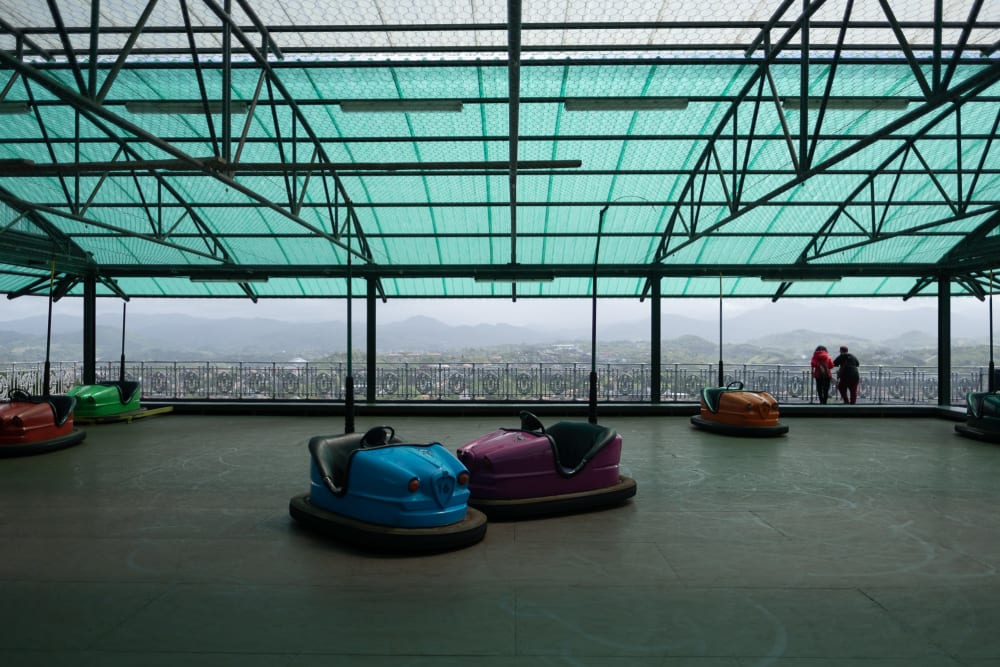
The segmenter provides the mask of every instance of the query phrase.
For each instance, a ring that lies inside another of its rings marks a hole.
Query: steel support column
[[[650,295],[651,303],[651,333],[650,362],[651,366],[650,381],[650,400],[654,405],[661,402],[661,342],[662,338],[661,331],[661,279],[652,277],[649,282],[651,289]]]
[[[367,286],[366,301],[366,401],[373,403],[376,399],[377,361],[376,318],[377,311],[376,307],[378,292],[378,278],[369,278],[366,282]]]
[[[937,312],[938,324],[938,406],[947,406],[951,405],[951,320],[950,293],[951,275],[943,274],[938,277],[938,307]]]
[[[96,311],[97,279],[93,273],[88,273],[83,280],[84,291],[83,304],[83,375],[82,380],[83,384],[96,384]]]

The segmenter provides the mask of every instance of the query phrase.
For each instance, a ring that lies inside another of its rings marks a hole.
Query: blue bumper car
[[[308,445],[311,457],[311,481],[309,493],[292,497],[289,508],[291,516],[304,525],[360,547],[392,551],[440,551],[464,547],[480,541],[486,533],[486,515],[469,506],[469,471],[439,443],[411,444],[398,440],[391,427],[379,426],[363,434],[351,433],[311,438]]]

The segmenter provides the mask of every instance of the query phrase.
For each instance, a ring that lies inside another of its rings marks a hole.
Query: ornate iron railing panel
[[[551,363],[440,363],[384,363],[375,367],[375,401],[587,402],[591,365]],[[344,363],[210,362],[151,362],[127,362],[125,379],[142,381],[144,400],[197,400],[218,401],[267,400],[276,401],[315,400],[343,401],[346,370]],[[936,367],[878,366],[862,370],[858,401],[873,404],[937,404],[938,376]],[[809,366],[749,365],[724,365],[724,384],[741,381],[747,389],[770,392],[780,403],[796,404],[817,402]],[[651,401],[651,367],[644,364],[599,364],[598,368],[598,401],[643,403]],[[719,385],[717,364],[664,364],[661,368],[660,402],[697,402],[702,388]],[[19,388],[34,394],[42,393],[44,364],[37,362],[0,365],[0,399],[8,399],[12,390]],[[989,370],[984,366],[952,368],[950,405],[964,405],[967,392],[987,390]],[[52,362],[49,382],[53,393],[64,393],[81,379],[83,365],[78,362]],[[97,367],[97,381],[116,380],[121,375],[118,362]],[[362,400],[367,394],[365,368],[354,367],[355,396]],[[832,401],[839,401],[834,388]]]
[[[0,399],[7,399],[12,391],[19,389],[32,394],[39,394],[43,393],[44,366],[43,362],[13,362],[0,367]],[[73,362],[52,362],[50,366],[50,391],[55,394],[65,393],[76,383],[79,373],[80,364]]]

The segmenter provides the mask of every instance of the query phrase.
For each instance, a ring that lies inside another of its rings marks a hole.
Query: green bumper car
[[[138,417],[167,411],[171,408],[151,410],[144,409],[140,404],[141,394],[141,383],[136,381],[107,381],[89,385],[78,385],[71,388],[67,394],[76,398],[75,419],[81,423],[89,423],[119,421],[130,421]]]

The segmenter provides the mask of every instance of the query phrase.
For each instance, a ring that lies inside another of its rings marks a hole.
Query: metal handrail
[[[590,363],[495,363],[443,361],[434,363],[379,363],[374,371],[376,401],[397,402],[446,401],[587,403]],[[181,362],[141,361],[126,363],[125,379],[142,382],[144,400],[261,401],[344,401],[345,362]],[[862,368],[858,401],[871,404],[937,405],[938,371],[936,367],[887,365]],[[818,403],[809,365],[726,364],[724,382],[741,381],[747,389],[770,392],[782,404]],[[599,402],[651,403],[651,366],[639,363],[597,364]],[[702,387],[717,385],[717,364],[661,364],[661,389],[657,403],[696,402]],[[41,362],[13,362],[0,366],[0,399],[7,399],[14,388],[40,394],[45,373]],[[951,405],[964,405],[967,392],[987,390],[989,373],[987,366],[960,366],[951,368]],[[52,362],[49,381],[54,393],[63,393],[82,380],[83,362]],[[119,363],[109,362],[97,367],[97,381],[119,380]],[[356,373],[355,396],[363,399],[367,394],[367,373]]]

